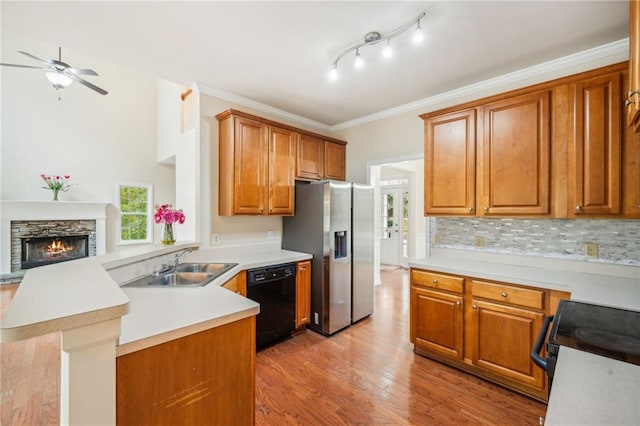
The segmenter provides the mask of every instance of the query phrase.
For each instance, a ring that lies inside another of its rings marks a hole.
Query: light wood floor
[[[546,405],[482,380],[414,354],[408,339],[408,287],[406,271],[398,269],[382,272],[383,284],[376,287],[376,303],[374,315],[328,338],[309,331],[258,353],[256,381],[256,425],[536,425],[539,417],[544,415]],[[20,342],[1,344],[0,395],[1,425],[42,425],[57,424],[59,417],[59,399],[60,337],[56,333]],[[3,285],[0,289],[0,315],[4,312],[16,288]]]

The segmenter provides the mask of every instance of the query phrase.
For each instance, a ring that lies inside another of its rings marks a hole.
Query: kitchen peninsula
[[[254,323],[260,305],[220,286],[244,269],[285,262],[305,260],[311,257],[307,254],[277,250],[250,252],[235,256],[228,249],[223,260],[215,250],[189,252],[184,260],[192,262],[232,261],[239,264],[204,287],[186,288],[122,288],[118,285],[150,272],[154,265],[172,260],[176,252],[186,248],[196,248],[198,244],[190,243],[172,247],[150,246],[37,268],[27,272],[3,320],[0,335],[3,341],[15,341],[55,331],[62,331],[61,424],[105,423],[116,424],[120,409],[132,409],[131,383],[137,391],[146,386],[158,390],[157,401],[145,401],[158,415],[164,412],[170,420],[184,409],[190,419],[197,420],[197,408],[216,399],[237,400],[233,405],[226,404],[221,421],[232,416],[236,420],[245,414],[247,424],[253,420],[255,360]],[[198,362],[198,366],[209,365],[228,371],[212,381],[213,370],[195,371],[189,363],[179,358],[188,352]],[[172,389],[147,380],[158,379],[172,372],[165,367],[172,361],[173,372],[184,378]],[[243,371],[244,379],[230,386],[224,381],[233,378],[236,367]],[[164,368],[162,375],[146,373],[154,368]],[[156,360],[153,365],[144,359],[146,355]],[[192,377],[185,376],[183,370],[193,370]],[[116,400],[129,400],[128,404],[116,404]],[[130,369],[136,366],[145,366],[132,373]]]

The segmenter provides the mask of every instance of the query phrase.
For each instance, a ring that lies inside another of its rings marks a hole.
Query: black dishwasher
[[[260,304],[260,312],[256,317],[256,349],[260,349],[282,340],[290,337],[295,328],[296,285],[295,280],[297,267],[295,263],[291,263],[251,269],[247,270],[247,297]]]

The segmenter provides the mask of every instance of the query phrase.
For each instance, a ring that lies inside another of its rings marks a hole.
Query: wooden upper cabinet
[[[475,215],[476,129],[476,109],[471,109],[464,111],[451,113],[425,119],[425,157],[424,162],[425,183],[424,187],[425,215],[453,215],[458,216]]]
[[[219,125],[219,212],[220,216],[241,215],[290,215],[294,214],[295,162],[295,153],[298,133],[264,123],[264,122],[226,111],[218,115]]]
[[[346,172],[345,168],[346,164],[346,145],[328,141],[325,141],[324,150],[324,155],[325,161],[324,165],[325,171],[325,178],[335,180],[344,181],[346,178]]]
[[[233,142],[228,142],[234,144],[233,199],[233,214],[263,214],[265,200],[264,196],[266,164],[266,137],[267,127],[261,123],[243,118],[235,118],[235,137]]]
[[[550,215],[550,91],[542,91],[514,97],[486,105],[482,108],[483,122],[482,158],[480,162],[482,180],[481,193],[478,197],[482,210],[477,213],[485,216],[498,215]]]
[[[269,131],[268,170],[268,183],[266,186],[268,201],[268,214],[279,215],[291,215],[294,213],[295,171],[295,159],[298,134],[288,130],[270,126]]]
[[[621,177],[622,167],[622,116],[622,97],[621,88],[623,76],[621,72],[615,72],[570,84],[570,95],[573,100],[572,116],[573,132],[568,148],[569,156],[568,197],[569,195],[568,216],[573,217],[589,215],[616,215],[621,213],[622,193]]]
[[[298,140],[297,149],[296,178],[302,179],[319,180],[324,179],[324,150],[324,140],[305,134],[301,134]]]
[[[629,51],[629,82],[626,102],[627,108],[627,125],[633,129],[636,133],[640,131],[640,1],[631,0],[629,3],[629,38],[630,42]]]

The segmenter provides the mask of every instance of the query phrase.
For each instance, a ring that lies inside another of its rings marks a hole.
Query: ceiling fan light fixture
[[[329,79],[333,81],[337,80],[338,76],[337,64],[333,64],[331,69],[329,72]]]
[[[424,37],[424,33],[423,32],[420,24],[420,20],[418,20],[416,29],[413,34],[412,38],[413,44],[417,44],[423,41]]]
[[[364,62],[358,50],[357,48],[354,62],[354,67],[357,69],[359,69],[363,67],[364,66]]]
[[[339,62],[343,57],[351,52],[355,51],[354,68],[359,69],[364,66],[364,61],[361,56],[359,50],[360,48],[377,44],[385,41],[387,42],[382,52],[382,56],[387,59],[393,56],[393,52],[390,45],[391,39],[400,36],[412,28],[417,23],[416,31],[413,36],[415,42],[422,40],[423,36],[420,24],[420,20],[427,14],[423,12],[409,22],[386,34],[381,33],[377,31],[371,31],[365,34],[363,42],[359,43],[348,48],[338,55],[332,64],[332,68],[329,74],[329,78],[334,81],[337,77],[337,67]]]
[[[69,86],[73,81],[70,77],[66,75],[61,72],[47,72],[46,75],[47,79],[51,82],[54,88],[59,89],[65,88]]]
[[[393,55],[393,51],[390,45],[390,39],[388,39],[387,42],[387,44],[383,50],[382,53],[383,58],[388,59],[392,57]]]

